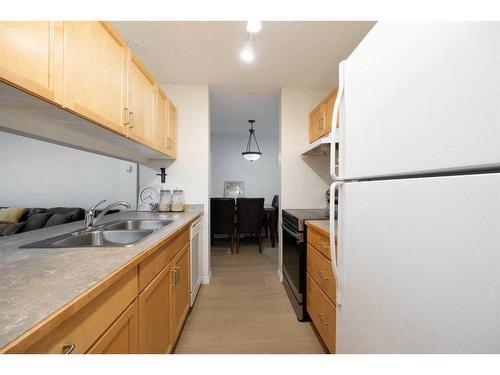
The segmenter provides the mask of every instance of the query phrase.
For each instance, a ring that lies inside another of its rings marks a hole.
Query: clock
[[[139,188],[138,207],[138,211],[145,211],[150,212],[153,206],[158,203],[159,194],[157,188],[158,187],[147,185],[141,185]]]

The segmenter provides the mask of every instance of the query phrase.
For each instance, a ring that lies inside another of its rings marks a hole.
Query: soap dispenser
[[[156,175],[161,176],[160,194],[158,211],[163,212],[167,212],[171,211],[171,194],[169,190],[167,190],[166,183],[166,175],[165,168],[160,168],[161,173]]]

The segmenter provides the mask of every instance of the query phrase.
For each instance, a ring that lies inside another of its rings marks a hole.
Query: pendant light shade
[[[255,120],[249,120],[248,122],[250,123],[249,136],[247,144],[246,149],[242,154],[245,159],[249,161],[254,161],[258,159],[259,159],[262,154],[260,151],[257,140],[255,134],[254,126]],[[252,138],[255,144],[254,150],[252,150]]]

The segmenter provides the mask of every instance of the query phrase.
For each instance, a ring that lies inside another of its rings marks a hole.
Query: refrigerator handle
[[[339,211],[337,214],[337,218],[335,221],[335,198],[344,182],[341,181],[333,182],[330,188],[330,223],[329,221],[330,229],[330,241],[331,257],[333,272],[336,284],[336,304],[339,308],[342,304],[342,283],[339,271],[338,262],[338,255],[337,248],[340,243],[339,238],[339,234],[338,225],[340,218]],[[340,201],[339,204],[340,207]]]
[[[339,83],[338,90],[336,98],[333,109],[332,120],[332,130],[330,159],[330,174],[334,181],[343,179],[340,175],[340,153],[341,141],[342,123],[338,121],[338,128],[337,125],[337,120],[339,117],[340,106],[344,92],[344,78],[345,60],[339,63]],[[337,168],[336,166],[338,161],[339,165]],[[335,146],[338,144],[338,147]]]

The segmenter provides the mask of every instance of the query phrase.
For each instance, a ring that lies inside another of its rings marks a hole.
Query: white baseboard
[[[200,276],[201,285],[202,284],[210,284],[210,281],[212,274],[211,270],[208,276]]]

